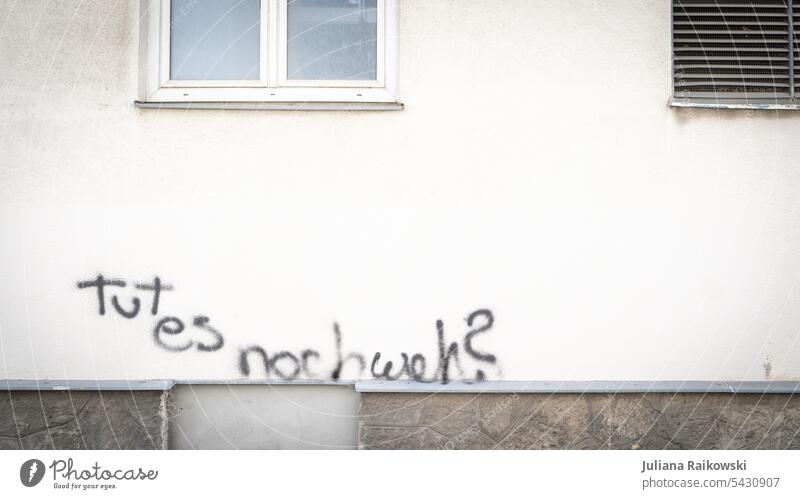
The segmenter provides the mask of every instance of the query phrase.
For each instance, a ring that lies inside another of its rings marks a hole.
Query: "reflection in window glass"
[[[170,26],[170,80],[243,80],[260,79],[260,0],[172,0]]]
[[[288,4],[287,79],[302,80],[377,80],[377,0],[289,0]]]

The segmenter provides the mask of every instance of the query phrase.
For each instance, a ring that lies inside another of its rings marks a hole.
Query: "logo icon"
[[[20,479],[23,485],[27,487],[33,487],[40,483],[45,473],[45,466],[43,462],[37,459],[31,459],[24,462],[20,469]]]

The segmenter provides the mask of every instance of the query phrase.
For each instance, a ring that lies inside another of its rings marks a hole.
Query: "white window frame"
[[[260,74],[258,80],[170,80],[170,24],[171,0],[141,0],[140,31],[140,70],[138,104],[175,103],[396,103],[397,29],[398,0],[377,0],[377,80],[290,80],[286,79],[287,63],[287,0],[261,0],[261,47]]]

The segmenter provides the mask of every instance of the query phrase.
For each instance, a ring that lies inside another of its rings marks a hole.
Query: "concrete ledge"
[[[405,380],[395,381],[360,381],[355,383],[356,391],[364,393],[493,393],[572,393],[576,394],[595,393],[712,393],[789,394],[800,393],[800,381],[578,381],[487,381],[478,383],[451,382],[446,384],[436,383],[423,383]]]
[[[169,390],[176,384],[171,380],[49,380],[0,380],[0,390],[15,391],[48,391],[69,390],[80,391],[85,390],[100,391],[158,391]]]

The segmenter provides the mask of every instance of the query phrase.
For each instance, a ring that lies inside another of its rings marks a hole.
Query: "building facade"
[[[0,3],[0,310],[0,373],[8,391],[0,403],[2,447],[201,448],[799,448],[800,312],[800,172],[794,155],[800,120],[794,98],[794,2],[655,0],[614,1],[296,0],[292,1],[106,0],[45,2],[37,0]]]

